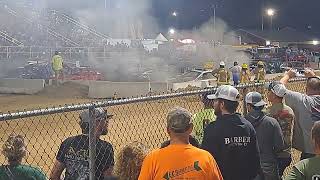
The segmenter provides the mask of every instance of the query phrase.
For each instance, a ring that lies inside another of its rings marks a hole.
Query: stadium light
[[[270,28],[272,31],[273,27],[273,17],[275,14],[275,10],[271,8],[268,8],[266,11],[267,14],[270,18]]]
[[[175,35],[175,29],[171,28],[169,30],[169,34],[173,35],[174,33]]]
[[[275,10],[271,8],[267,9],[267,15],[270,16],[270,17],[275,15]]]
[[[319,41],[315,40],[313,40],[312,43],[314,45],[318,45],[319,43]]]
[[[172,14],[172,16],[176,17],[178,15],[176,11],[175,10]]]

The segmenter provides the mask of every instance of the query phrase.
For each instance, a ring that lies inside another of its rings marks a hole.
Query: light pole
[[[266,10],[267,14],[270,18],[270,28],[272,31],[273,27],[273,17],[275,14],[275,10],[271,8],[270,8]]]
[[[177,11],[173,11],[171,14],[172,17],[174,22],[174,26],[179,27],[178,21],[178,17],[176,16],[178,16],[178,12]]]
[[[213,11],[213,29],[215,33],[216,30],[216,6],[214,3],[211,7]]]

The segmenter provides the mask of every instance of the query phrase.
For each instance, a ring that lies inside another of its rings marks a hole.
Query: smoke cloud
[[[150,78],[153,81],[165,81],[174,77],[179,73],[181,73],[180,69],[193,68],[198,68],[203,66],[206,62],[213,61],[216,68],[220,61],[225,61],[227,66],[231,66],[235,60],[241,63],[248,62],[248,58],[244,52],[238,51],[230,45],[239,45],[239,38],[231,31],[223,20],[217,19],[215,25],[211,19],[198,28],[193,30],[177,31],[176,37],[171,37],[166,31],[162,33],[168,38],[185,39],[189,38],[196,40],[196,45],[190,45],[195,47],[196,51],[189,55],[189,53],[182,50],[173,50],[183,46],[174,44],[159,46],[159,53],[150,55],[147,54],[138,49],[132,49],[121,52],[114,51],[107,53],[108,58],[98,58],[95,56],[90,56],[84,63],[95,67],[105,74],[107,80],[118,81],[133,81],[140,80],[145,81]],[[157,34],[161,32],[155,18],[151,16],[151,0],[118,0],[116,1],[110,0],[20,0],[20,6],[24,4],[34,7],[31,9],[24,9],[25,13],[34,19],[32,11],[56,10],[69,15],[84,24],[114,39],[132,39],[155,38]],[[13,2],[9,0],[4,0],[8,5],[13,7],[17,5],[17,1]],[[173,47],[171,48],[160,48],[165,46]],[[212,43],[199,43],[207,41]],[[142,74],[147,71],[152,73]],[[216,47],[211,45],[216,43]]]

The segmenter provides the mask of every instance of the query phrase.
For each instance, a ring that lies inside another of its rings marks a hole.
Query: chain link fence
[[[201,99],[201,94],[215,91],[215,89],[208,89],[204,90],[184,92],[146,97],[98,102],[85,104],[64,106],[28,111],[17,112],[15,113],[0,114],[0,129],[1,147],[11,133],[19,134],[25,137],[28,152],[23,163],[41,168],[45,174],[49,177],[59,150],[61,143],[69,137],[75,136],[82,133],[79,123],[79,114],[85,110],[90,110],[90,118],[92,118],[92,109],[95,107],[102,107],[107,109],[109,113],[114,115],[108,125],[108,134],[100,138],[112,144],[115,156],[123,146],[131,142],[136,141],[142,142],[151,149],[158,148],[168,137],[166,130],[166,116],[168,111],[175,106],[180,106],[185,108],[194,114],[204,109]],[[94,131],[91,130],[98,125],[95,123],[90,123],[89,138],[86,136],[68,143],[73,145],[77,149],[85,146],[85,144],[90,146],[90,151],[78,151],[74,149],[66,149],[62,150],[67,153],[66,157],[75,160],[80,158],[84,163],[89,163],[89,167],[103,165],[107,162],[112,165],[112,150],[105,144],[94,138]],[[256,90],[259,91],[265,91],[261,84],[240,86],[238,88],[244,97],[245,93]],[[288,88],[295,91],[305,92],[305,84],[303,80],[288,83]],[[245,105],[243,102],[239,104],[238,112],[244,113]],[[0,164],[4,165],[8,162],[2,154],[0,157]],[[79,174],[82,167],[80,164],[75,171]],[[298,159],[298,155],[295,151],[294,164]],[[94,172],[88,170],[82,173],[93,172],[90,177],[94,177]],[[267,98],[266,91],[263,97]],[[60,147],[65,148],[67,145]]]

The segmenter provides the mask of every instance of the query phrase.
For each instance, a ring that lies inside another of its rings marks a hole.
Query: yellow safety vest
[[[250,73],[247,69],[247,71],[241,71],[240,76],[240,83],[244,83],[243,84],[251,82],[250,81]]]
[[[257,72],[256,71],[256,76],[255,80],[259,82],[261,82],[265,81],[265,76],[266,72],[265,72],[264,68],[259,68]]]
[[[53,70],[58,71],[63,69],[63,60],[61,56],[59,55],[54,55],[52,59],[52,66]]]
[[[218,84],[229,84],[230,77],[230,73],[226,70],[223,68],[221,68],[218,73],[218,81],[217,79]]]

